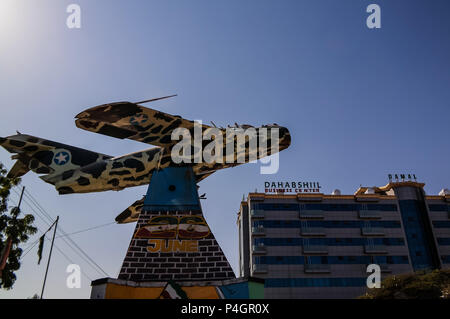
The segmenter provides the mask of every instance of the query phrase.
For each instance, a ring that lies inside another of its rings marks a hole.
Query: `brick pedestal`
[[[235,278],[234,273],[218,243],[204,220],[201,211],[182,211],[169,212],[143,211],[140,215],[129,247],[120,272],[119,279],[129,280],[138,282],[147,281],[161,281],[174,280],[178,281],[189,280],[225,280]]]

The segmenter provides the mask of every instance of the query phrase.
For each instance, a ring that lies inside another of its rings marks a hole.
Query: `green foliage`
[[[14,206],[9,212],[7,203],[10,194],[11,188],[19,184],[21,179],[17,178],[9,178],[6,176],[7,172],[3,165],[0,162],[0,253],[6,245],[8,238],[11,238],[12,245],[7,262],[0,278],[0,288],[11,289],[16,279],[15,273],[20,267],[20,258],[22,254],[22,249],[18,246],[29,239],[29,236],[35,234],[38,228],[33,227],[34,215],[28,214],[20,218],[20,209]]]
[[[450,298],[449,292],[450,288],[450,270],[433,270],[435,271],[419,272],[411,274],[397,275],[389,277],[382,281],[381,288],[377,289],[378,288],[369,289],[366,295],[360,297],[360,299],[429,299]]]

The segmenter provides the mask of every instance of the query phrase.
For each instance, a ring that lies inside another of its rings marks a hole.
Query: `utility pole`
[[[52,252],[53,247],[56,233],[59,216],[57,216],[56,220],[52,226],[54,225],[54,231],[51,246],[47,265],[45,275],[42,289],[40,299],[43,299],[43,295],[45,287],[48,271],[51,258]],[[43,235],[45,236],[45,234]],[[45,237],[43,238],[45,239]]]
[[[17,208],[20,209],[20,207],[23,196],[25,188],[25,186],[23,186],[22,189],[20,197]]]

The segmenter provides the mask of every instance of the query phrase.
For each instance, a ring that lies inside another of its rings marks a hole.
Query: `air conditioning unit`
[[[335,189],[331,194],[332,195],[338,196],[341,195],[341,191],[339,189]]]

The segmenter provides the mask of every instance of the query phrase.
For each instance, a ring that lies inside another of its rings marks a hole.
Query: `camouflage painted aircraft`
[[[194,122],[186,119],[141,106],[137,103],[145,103],[167,98],[172,96],[159,98],[135,103],[129,102],[118,102],[101,105],[85,110],[76,116],[76,126],[82,129],[122,139],[126,138],[157,146],[152,148],[126,155],[115,157],[20,133],[4,138],[0,138],[0,145],[8,151],[15,154],[11,158],[18,160],[7,175],[11,177],[19,177],[25,174],[30,170],[40,175],[41,179],[55,186],[59,194],[83,193],[113,190],[118,191],[128,187],[149,184],[154,170],[179,165],[172,160],[171,153],[172,146],[178,142],[171,139],[171,135],[174,129],[181,127],[188,129],[193,134]],[[191,164],[195,175],[198,182],[220,169],[238,165],[241,163],[226,163],[208,163],[204,162]],[[144,197],[134,203],[116,218],[117,222],[122,223],[136,221],[144,202]],[[279,151],[286,149],[290,144],[290,132],[285,128],[274,124],[255,128],[258,135],[262,127],[269,131],[275,127],[279,132]],[[250,154],[247,142],[245,149],[235,149],[235,158],[243,151],[247,163]],[[236,128],[246,129],[253,126],[236,124]],[[202,125],[201,130],[204,131],[215,126]],[[203,141],[205,146],[212,141]],[[270,133],[267,141],[270,145]],[[271,153],[270,147],[266,155]],[[258,158],[264,157],[257,154]],[[225,131],[224,127],[219,129]]]

